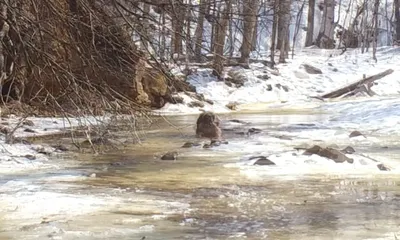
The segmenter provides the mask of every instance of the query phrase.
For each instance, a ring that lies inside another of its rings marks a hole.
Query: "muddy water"
[[[326,170],[302,174],[293,174],[298,166],[284,166],[280,175],[268,173],[275,171],[276,166],[240,166],[235,164],[241,162],[244,155],[258,154],[262,150],[272,153],[294,146],[293,141],[267,137],[279,136],[321,128],[317,123],[326,121],[327,116],[320,112],[292,112],[283,114],[269,113],[222,115],[222,120],[237,119],[251,123],[240,127],[244,129],[251,127],[261,128],[263,132],[254,136],[245,136],[227,131],[225,135],[230,144],[210,149],[204,149],[200,147],[187,149],[180,148],[186,141],[196,141],[193,136],[195,116],[168,117],[168,121],[174,125],[161,120],[152,125],[151,130],[142,133],[142,143],[99,156],[79,155],[72,157],[52,160],[60,169],[38,171],[28,176],[6,176],[2,179],[3,193],[10,197],[3,199],[0,238],[15,239],[314,239],[398,239],[400,219],[400,176],[394,172],[356,172],[343,174]],[[355,147],[375,156],[383,155],[391,159],[392,163],[400,162],[398,146],[393,136],[374,136],[378,141],[365,147],[364,142],[354,143]],[[179,151],[178,161],[160,161],[160,157],[166,151]]]

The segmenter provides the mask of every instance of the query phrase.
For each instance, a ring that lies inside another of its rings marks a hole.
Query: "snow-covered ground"
[[[289,106],[293,104],[305,106],[319,104],[318,100],[309,97],[318,96],[354,82],[361,79],[384,71],[388,69],[394,69],[393,73],[378,81],[372,89],[378,96],[391,96],[400,94],[400,80],[398,76],[400,69],[400,48],[392,47],[380,47],[377,54],[377,62],[373,61],[371,52],[362,54],[359,49],[350,49],[340,56],[341,50],[325,50],[309,48],[296,53],[294,59],[289,59],[288,63],[277,65],[279,76],[272,75],[267,67],[260,63],[251,65],[251,69],[239,69],[238,71],[243,73],[247,79],[242,87],[229,87],[222,81],[218,81],[211,73],[211,69],[200,69],[196,74],[189,76],[190,83],[196,87],[198,93],[204,94],[205,98],[215,101],[213,105],[205,103],[204,109],[219,112],[229,111],[225,105],[230,102],[236,102],[240,104],[268,103],[272,106],[277,103],[286,102],[282,107]],[[168,104],[159,112],[166,113],[177,113],[199,112],[198,109],[192,109],[186,105],[191,99],[185,95],[186,104]],[[302,64],[309,64],[322,70],[322,74],[309,74],[303,69]],[[270,79],[264,80],[257,76],[269,75]],[[281,87],[286,86],[288,91]],[[227,68],[227,72],[231,69]]]
[[[53,168],[58,168],[55,165],[48,162],[49,156],[58,154],[57,149],[48,145],[31,144],[27,142],[16,141],[12,144],[6,142],[6,138],[4,134],[0,134],[0,173],[19,173],[27,171],[31,171],[36,169]],[[83,127],[90,129],[90,127],[104,123],[110,118],[108,117],[90,117],[90,116],[78,118],[44,118],[34,117],[22,118],[12,115],[11,115],[1,119],[1,126],[9,131],[13,131],[13,137],[18,138],[40,136],[61,133],[74,128]]]
[[[400,48],[394,47],[380,47],[377,53],[377,62],[373,61],[371,52],[362,54],[358,49],[350,49],[340,56],[340,50],[324,50],[309,48],[296,53],[295,58],[288,60],[288,63],[278,65],[279,76],[271,74],[269,69],[261,64],[252,64],[250,69],[240,69],[247,79],[242,87],[230,87],[213,77],[210,69],[198,70],[197,74],[189,76],[190,83],[195,86],[198,92],[204,94],[205,98],[212,100],[214,104],[206,103],[203,109],[221,113],[230,111],[225,105],[229,103],[238,103],[237,109],[247,111],[284,111],[290,109],[317,109],[330,112],[336,115],[337,124],[345,124],[345,126],[362,126],[368,128],[374,127],[378,124],[387,131],[394,131],[399,120],[399,102],[398,97],[400,93]],[[311,97],[321,95],[347,85],[363,78],[382,72],[388,69],[394,69],[393,73],[377,81],[372,90],[377,94],[372,97],[364,97],[335,100],[324,102]],[[201,109],[189,107],[187,104],[194,99],[182,94],[185,100],[184,104],[168,104],[158,112],[166,114],[176,114],[199,113]],[[309,64],[322,70],[322,74],[308,74],[301,65]],[[270,78],[265,80],[256,77],[267,74]],[[287,87],[287,92],[283,87]]]

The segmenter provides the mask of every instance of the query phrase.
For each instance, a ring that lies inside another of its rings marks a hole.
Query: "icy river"
[[[265,108],[261,105],[249,107],[247,111],[220,115],[225,137],[229,143],[211,148],[202,147],[182,148],[183,143],[200,141],[193,136],[197,115],[170,116],[165,119],[155,120],[150,129],[143,130],[141,143],[100,155],[79,154],[61,155],[51,158],[50,163],[58,168],[45,168],[19,174],[5,174],[0,177],[0,239],[157,239],[398,239],[400,219],[400,177],[399,173],[400,153],[399,136],[400,102],[398,98],[371,98],[327,103],[315,108]],[[344,147],[351,146],[357,152],[347,155],[354,159],[353,163],[339,163],[317,156],[304,156],[301,149],[312,145]],[[252,156],[265,156],[277,165],[253,165]],[[176,161],[162,161],[159,157],[169,151],[178,151],[178,156]],[[350,139],[349,134],[356,130],[365,135]],[[392,171],[382,171],[376,165],[381,162]],[[247,134],[249,128],[261,130],[258,134]]]

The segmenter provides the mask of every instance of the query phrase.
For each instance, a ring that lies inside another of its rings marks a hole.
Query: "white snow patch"
[[[1,119],[1,124],[8,128],[12,131],[16,128],[15,132],[12,134],[16,137],[30,137],[47,135],[61,133],[73,128],[82,127],[86,127],[90,129],[91,127],[108,122],[111,116],[96,117],[84,116],[86,117],[69,118],[29,117],[25,119],[12,115],[6,117]],[[38,169],[53,168],[58,168],[54,164],[49,164],[47,155],[43,154],[38,150],[43,150],[54,155],[56,150],[49,146],[44,145],[16,143],[12,144],[6,143],[6,139],[5,136],[0,136],[0,173],[3,174],[15,173]],[[21,124],[25,121],[31,121],[33,126],[26,124]],[[26,131],[27,128],[31,131]]]
[[[371,53],[361,53],[359,49],[350,49],[340,56],[341,50],[327,50],[311,48],[306,48],[297,52],[295,59],[289,59],[288,63],[277,65],[279,77],[269,73],[271,70],[261,64],[251,64],[251,69],[234,69],[245,75],[247,79],[242,87],[230,87],[213,76],[211,69],[199,69],[195,74],[188,76],[188,81],[196,87],[198,93],[204,94],[205,98],[214,101],[214,105],[206,105],[204,109],[219,112],[227,112],[226,104],[233,102],[244,104],[249,108],[252,104],[264,103],[265,109],[278,107],[283,108],[305,107],[314,108],[320,106],[323,102],[309,97],[318,96],[354,82],[361,79],[365,76],[370,76],[389,69],[394,69],[393,73],[378,81],[371,89],[379,96],[377,97],[400,95],[400,80],[398,76],[400,69],[400,48],[394,47],[379,47],[377,54],[377,62],[373,61]],[[198,113],[198,108],[191,109],[185,105],[192,99],[183,96],[185,104],[168,104],[162,109],[162,113],[170,113],[175,114],[183,112]],[[322,74],[307,74],[302,66],[305,62],[322,70]],[[262,79],[257,77],[265,74],[270,75],[269,79]],[[226,72],[234,68],[226,67]],[[299,77],[300,73],[308,78]]]

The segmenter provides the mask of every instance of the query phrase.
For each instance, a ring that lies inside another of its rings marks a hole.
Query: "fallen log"
[[[346,86],[333,91],[323,95],[318,98],[334,98],[342,96],[346,94],[354,92],[354,91],[363,86],[367,89],[369,89],[373,82],[382,78],[394,72],[392,69],[389,69],[385,71],[371,76],[358,81]]]

